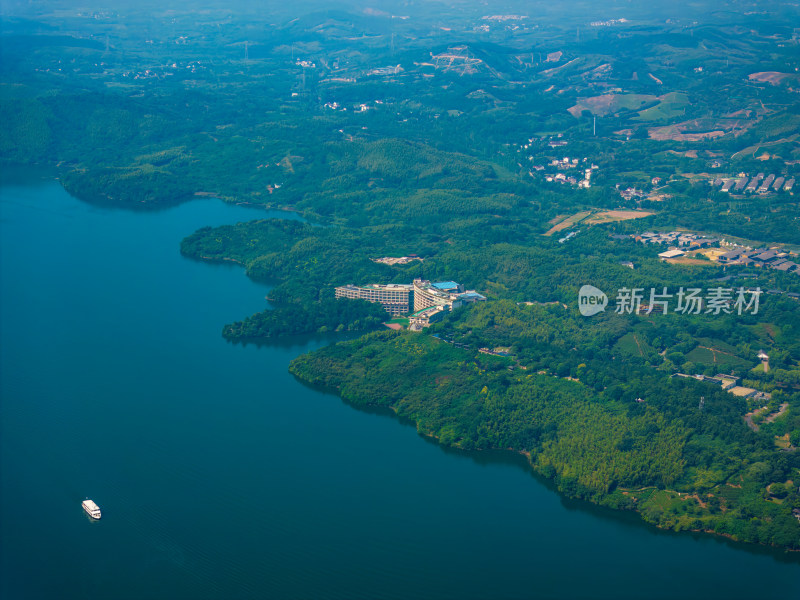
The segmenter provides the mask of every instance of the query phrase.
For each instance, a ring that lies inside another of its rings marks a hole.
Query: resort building
[[[412,297],[413,293],[412,284],[389,284],[385,285],[375,284],[370,284],[365,286],[346,285],[335,288],[335,298],[362,299],[381,304],[387,312],[393,316],[403,315],[409,313],[413,306]]]
[[[415,312],[409,316],[409,330],[414,331],[419,331],[432,323],[442,319],[449,310],[446,306],[432,306]]]
[[[414,312],[434,306],[446,307],[448,310],[459,307],[466,303],[486,300],[486,298],[472,290],[465,291],[464,286],[453,281],[432,283],[426,280],[418,279],[413,281],[414,301]]]
[[[658,256],[663,260],[667,260],[677,258],[684,256],[685,252],[681,250],[676,249],[672,249],[658,254]]]
[[[451,295],[454,293],[460,293],[464,291],[463,287],[451,281],[433,284],[429,281],[420,279],[416,279],[413,283],[414,299],[414,312],[430,307],[443,306],[452,307]]]
[[[412,313],[409,317],[409,329],[418,331],[443,317],[446,313],[467,303],[485,301],[485,297],[472,290],[465,290],[464,286],[452,281],[432,283],[426,280],[417,279],[411,284],[371,284],[363,286],[350,285],[335,287],[335,298],[363,299],[372,302],[380,303],[389,314],[396,316]]]

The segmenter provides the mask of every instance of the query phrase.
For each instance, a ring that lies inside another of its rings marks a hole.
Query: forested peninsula
[[[724,272],[713,264],[676,266],[661,262],[639,244],[613,241],[604,227],[596,227],[566,246],[527,231],[526,223],[508,219],[503,229],[519,231],[518,243],[488,243],[469,222],[452,225],[445,243],[432,227],[323,228],[287,221],[265,220],[199,231],[186,239],[181,249],[189,255],[233,259],[243,264],[251,277],[272,282],[276,308],[224,328],[228,339],[258,335],[258,325],[266,321],[309,331],[354,330],[388,319],[356,312],[369,303],[332,299],[333,285],[356,281],[404,282],[417,277],[461,279],[487,293],[488,302],[460,308],[422,333],[383,331],[330,346],[294,360],[290,370],[304,381],[331,389],[355,405],[388,407],[443,444],[464,449],[508,449],[528,456],[534,470],[552,479],[564,494],[615,508],[638,511],[647,522],[675,530],[709,531],[745,541],[798,549],[798,522],[791,512],[798,500],[792,481],[797,480],[800,416],[796,411],[800,373],[793,359],[799,350],[800,317],[793,299],[781,296],[765,298],[758,314],[618,314],[612,310],[590,318],[580,316],[575,299],[580,283],[591,280],[598,288],[704,286]],[[772,394],[765,407],[706,382],[675,374],[733,374]],[[371,256],[425,246],[427,259],[393,267],[373,262]],[[772,369],[761,372],[755,354],[761,348],[769,348]],[[319,310],[321,321],[307,320],[296,326],[291,316]],[[350,316],[328,309],[334,303],[354,303]],[[637,261],[636,270],[619,264],[620,250]],[[787,276],[763,273],[778,285],[792,285]],[[742,417],[756,411],[757,432]],[[410,246],[396,246],[398,231]],[[491,234],[490,219],[478,230]]]
[[[739,540],[797,549],[796,522],[789,505],[774,502],[787,499],[789,486],[782,485],[792,471],[792,457],[776,456],[773,441],[775,428],[759,435],[742,425],[741,414],[747,411],[744,401],[735,401],[717,387],[687,379],[665,379],[664,375],[636,365],[624,365],[625,355],[612,358],[602,344],[592,349],[596,357],[570,367],[572,335],[561,337],[562,343],[538,341],[532,327],[523,341],[513,344],[522,352],[514,358],[496,357],[457,347],[438,337],[380,332],[355,341],[339,343],[294,360],[290,371],[305,381],[329,388],[356,406],[384,406],[415,422],[421,434],[436,438],[440,444],[466,449],[505,449],[524,454],[538,473],[554,480],[561,493],[617,509],[636,510],[646,522],[668,529],[716,532]],[[461,326],[472,326],[476,319],[492,318],[503,328],[548,317],[548,309],[527,308],[520,311],[508,303],[478,308],[473,315],[460,317]],[[521,366],[516,360],[522,355],[539,359]],[[696,399],[704,397],[704,409],[699,412]],[[603,358],[611,358],[613,366],[603,368]],[[599,381],[612,383],[601,391]],[[562,377],[547,368],[555,365]],[[765,486],[770,484],[770,494],[765,497]]]

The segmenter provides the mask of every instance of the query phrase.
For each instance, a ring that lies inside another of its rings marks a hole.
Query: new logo
[[[600,312],[604,311],[608,303],[608,297],[603,291],[591,285],[585,285],[580,288],[578,300],[580,313],[584,316],[592,316]]]

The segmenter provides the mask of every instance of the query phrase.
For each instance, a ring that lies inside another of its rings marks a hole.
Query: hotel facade
[[[335,287],[335,298],[361,299],[380,304],[392,316],[406,315],[410,313],[410,329],[419,330],[442,318],[444,314],[467,303],[485,301],[485,297],[471,290],[465,291],[462,285],[452,281],[439,282],[433,283],[427,280],[415,279],[412,284],[371,284],[363,286],[350,285]]]
[[[410,312],[413,306],[413,286],[409,284],[390,284],[384,285],[374,284],[363,286],[348,285],[335,288],[335,298],[363,299],[375,303],[380,303],[387,312],[393,316],[405,315]]]

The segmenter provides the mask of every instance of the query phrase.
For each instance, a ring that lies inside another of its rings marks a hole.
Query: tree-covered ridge
[[[414,421],[421,433],[436,437],[440,443],[467,449],[508,449],[528,455],[535,470],[554,479],[562,492],[613,507],[638,510],[646,520],[663,527],[714,531],[742,540],[800,548],[800,525],[790,512],[800,501],[796,490],[782,495],[780,504],[766,498],[765,485],[798,477],[797,453],[776,453],[770,436],[760,436],[743,426],[741,416],[745,404],[717,387],[685,379],[666,380],[643,367],[619,365],[629,380],[621,397],[612,391],[597,391],[584,383],[580,366],[577,373],[580,379],[558,377],[506,358],[476,353],[473,348],[462,348],[430,336],[385,332],[330,346],[294,360],[290,370],[306,381],[335,389],[343,398],[357,405],[383,405]],[[697,409],[696,397],[704,394],[704,410]],[[789,399],[796,412],[800,404],[796,394]],[[633,393],[641,402],[626,399]]]
[[[613,295],[621,287],[654,288],[668,287],[675,291],[679,286],[707,288],[723,285],[716,280],[727,273],[723,266],[709,261],[698,265],[674,265],[658,260],[655,248],[608,238],[615,225],[594,227],[564,245],[542,235],[528,223],[525,215],[453,217],[444,214],[416,224],[389,223],[362,227],[316,227],[294,221],[264,220],[200,230],[183,241],[182,252],[193,257],[210,259],[229,258],[244,264],[251,277],[278,284],[271,294],[276,299],[316,300],[331,297],[335,286],[350,283],[407,282],[416,277],[445,280],[454,279],[489,293],[493,297],[521,301],[556,301],[573,304],[577,288],[589,282]],[[800,291],[799,277],[768,269],[745,272],[734,271],[726,286],[761,286],[762,290],[777,288],[787,291]],[[426,260],[398,267],[374,263],[371,259],[383,256],[402,256],[414,253]],[[764,305],[794,306],[778,298],[764,297]],[[620,263],[633,260],[636,264],[633,270]]]
[[[190,12],[175,11],[167,21],[135,7],[100,20],[86,12],[65,10],[56,17],[33,7],[17,9],[29,16],[3,22],[0,100],[0,162],[56,164],[64,186],[82,199],[132,207],[168,205],[204,193],[232,201],[296,208],[311,217],[356,226],[393,222],[417,223],[436,215],[524,215],[530,226],[545,231],[547,222],[569,207],[644,207],[658,210],[658,225],[691,227],[768,242],[800,243],[796,198],[789,193],[744,196],[718,193],[706,181],[742,173],[772,172],[790,177],[798,174],[796,78],[791,6],[770,2],[757,14],[721,13],[712,1],[681,8],[686,24],[628,7],[639,18],[613,27],[586,27],[586,7],[561,6],[558,14],[544,10],[511,28],[497,23],[478,34],[481,16],[467,7],[407,7],[414,17],[400,21],[345,11],[319,11],[298,15],[299,7],[276,6],[238,20],[223,10],[210,10],[207,21],[198,22]],[[587,191],[547,182],[534,169],[567,155],[599,166]],[[474,73],[434,66],[433,56],[465,44],[465,54],[480,62]],[[616,187],[658,188],[670,201],[621,199]],[[451,23],[448,33],[438,27],[442,18]],[[400,69],[376,74],[388,64]]]
[[[360,331],[373,329],[385,321],[387,317],[386,313],[380,305],[361,300],[327,299],[313,305],[287,304],[252,315],[242,321],[226,325],[223,329],[223,337],[232,340],[255,340],[309,333],[325,333],[331,331]]]
[[[575,475],[564,475],[587,489],[586,494],[605,493],[619,485],[672,485],[684,470],[680,453],[685,432],[664,422],[655,410],[648,408],[628,422],[623,405],[602,406],[594,401],[589,389],[578,383],[534,373],[511,376],[506,374],[508,360],[488,356],[477,358],[471,353],[426,336],[396,336],[377,347],[369,341],[387,334],[373,334],[364,349],[349,355],[332,349],[318,358],[322,363],[313,365],[313,374],[302,369],[307,359],[298,359],[293,367],[295,373],[314,382],[337,387],[343,398],[356,403],[372,403],[393,407],[400,415],[414,419],[423,433],[437,437],[444,443],[467,448],[512,448],[524,453],[540,454],[543,464],[558,465],[559,474],[566,469]],[[566,457],[558,458],[569,445],[583,445],[587,455],[585,462],[568,464]],[[626,446],[629,453],[612,464],[606,457],[617,446]],[[392,380],[380,383],[387,373],[392,373]],[[594,422],[601,427],[587,427]]]

